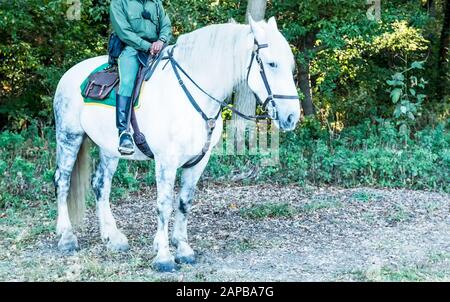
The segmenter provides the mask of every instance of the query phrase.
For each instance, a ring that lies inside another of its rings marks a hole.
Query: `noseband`
[[[286,99],[284,100],[290,99],[297,100],[299,95],[285,95],[273,94],[265,70],[264,65],[261,59],[260,54],[260,50],[264,48],[268,48],[268,44],[260,44],[255,40],[254,42],[256,47],[253,51],[248,69],[247,76],[247,84],[249,78],[252,66],[255,59],[260,69],[260,74],[267,92],[268,96],[263,103],[256,93],[254,93],[255,98],[261,103],[264,110],[267,110],[267,106],[270,102],[273,108],[276,108],[274,101],[276,99]],[[276,115],[273,119],[278,120],[278,115],[276,111]]]

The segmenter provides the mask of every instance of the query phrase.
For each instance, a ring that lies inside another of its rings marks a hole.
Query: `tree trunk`
[[[235,99],[234,102],[236,109],[247,115],[254,115],[256,108],[256,102],[255,98],[253,94],[248,87],[247,82],[240,84],[236,89]],[[255,21],[259,21],[264,19],[265,12],[266,8],[267,0],[248,0],[247,10],[246,15],[246,22],[248,22],[248,15],[250,14]],[[241,118],[236,115],[232,119],[237,120]]]
[[[436,15],[436,4],[434,0],[427,0],[427,1],[425,5],[429,15],[432,17],[435,17]]]
[[[315,108],[313,104],[311,83],[310,72],[310,63],[311,59],[307,53],[319,51],[321,48],[315,48],[315,44],[317,32],[313,31],[312,32],[308,32],[304,38],[300,40],[299,44],[299,49],[304,55],[304,60],[299,64],[298,73],[298,77],[299,87],[302,92],[304,96],[304,100],[302,102],[302,107],[304,115],[306,116],[315,114],[316,112]]]
[[[449,68],[448,63],[448,59],[450,43],[450,1],[444,1],[443,21],[442,30],[440,38],[439,57],[439,66],[438,64],[439,71],[439,75],[440,81],[439,79],[440,87],[439,92],[442,98],[448,91],[448,74],[447,72]]]
[[[259,21],[264,19],[266,9],[267,1],[268,0],[248,0],[246,15],[246,21],[248,24],[248,15],[250,14],[255,21]]]
[[[249,115],[254,115],[256,110],[256,100],[253,94],[249,88],[246,82],[242,82],[235,89],[235,97],[234,102],[235,108],[244,114]],[[250,14],[255,21],[259,21],[264,19],[267,2],[267,0],[248,0],[246,15],[246,21],[248,24],[248,17]],[[236,126],[236,133],[235,140],[236,143],[235,147],[240,148],[245,144],[245,124],[244,120],[235,114],[234,114],[232,118],[233,121]]]
[[[304,96],[304,100],[302,102],[302,106],[303,112],[305,116],[315,114],[315,111],[314,106],[312,100],[311,83],[310,78],[310,63],[308,59],[304,64],[300,64],[300,65],[298,69],[298,77],[299,87],[302,92]]]

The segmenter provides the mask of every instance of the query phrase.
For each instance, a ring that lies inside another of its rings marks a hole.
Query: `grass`
[[[359,270],[354,270],[349,273],[354,281],[371,282],[411,282],[434,281],[443,281],[449,279],[449,275],[444,272],[433,272],[427,271],[418,267],[405,267],[397,269],[392,268],[388,267],[382,267],[378,272],[372,272],[368,273],[367,271]]]
[[[227,237],[220,242],[215,235],[217,229],[215,225],[210,225],[207,230],[214,231],[204,233],[200,239],[193,239],[193,247],[200,256],[197,266],[183,266],[182,270],[176,274],[165,275],[154,272],[150,267],[154,255],[151,246],[152,239],[137,231],[134,238],[130,236],[132,243],[130,253],[114,253],[107,251],[97,234],[84,235],[79,237],[82,249],[78,253],[68,256],[61,256],[56,249],[57,239],[53,231],[54,222],[47,219],[53,213],[51,207],[41,207],[18,212],[5,210],[0,221],[0,252],[0,270],[0,280],[63,281],[198,281],[224,280],[258,277],[259,270],[253,272],[252,268],[242,267],[242,262],[227,264],[235,258],[247,261],[253,257],[266,257],[270,264],[265,268],[272,273],[275,278],[283,278],[278,269],[271,267],[271,263],[286,263],[292,261],[292,257],[274,256],[273,251],[289,254],[291,246],[286,246],[285,237],[276,234],[285,234],[284,230],[274,230],[273,234],[265,240],[254,226],[272,222],[277,226],[288,221],[260,221],[250,220],[246,221],[244,236],[234,237]],[[344,274],[340,271],[333,274],[332,280],[389,281],[438,281],[449,280],[450,272],[449,266],[450,254],[445,251],[445,244],[436,248],[436,252],[429,254],[418,263],[417,253],[409,255],[398,265],[380,265],[368,273],[365,267]],[[271,217],[292,217],[304,210],[301,206],[290,203],[276,203],[272,201],[243,209],[238,213],[260,219]],[[337,207],[341,210],[354,205],[340,201],[342,196],[352,196],[353,190],[349,190],[347,194],[332,192],[328,197],[325,192],[308,198],[309,204],[302,203],[310,212]],[[234,208],[229,210],[232,214],[229,219],[235,219],[237,214]],[[14,241],[23,230],[27,230],[16,244]],[[292,238],[298,235],[298,228],[293,228]],[[372,204],[362,204],[357,207],[370,208]],[[445,203],[445,199],[441,196],[436,204]],[[322,263],[313,260],[319,271]],[[392,205],[385,199],[387,208],[393,209]],[[294,225],[299,217],[288,222]],[[315,240],[315,234],[310,234],[308,238]],[[403,208],[398,206],[395,211],[401,212]],[[354,257],[365,257],[365,252]],[[250,230],[254,231],[259,236],[253,236]],[[388,199],[389,194],[380,193]],[[380,256],[384,261],[391,259]],[[195,223],[190,229],[197,229]],[[346,268],[353,267],[353,261]],[[215,244],[220,249],[212,249]],[[377,253],[376,248],[370,251]],[[399,214],[399,221],[403,220]],[[322,244],[316,248],[321,249]]]
[[[296,211],[292,206],[287,203],[268,203],[262,204],[254,205],[250,207],[246,208],[240,210],[240,215],[245,218],[253,219],[276,218],[290,218],[295,215]]]
[[[370,202],[379,200],[383,197],[378,194],[372,192],[366,191],[356,191],[350,196],[350,200],[358,202]]]
[[[287,203],[269,203],[253,205],[253,206],[241,209],[240,211],[240,215],[245,218],[254,219],[277,218],[291,218],[300,213],[309,213],[314,212],[318,210],[337,207],[341,205],[340,201],[336,197],[332,196],[321,196],[319,197],[315,197],[308,203],[304,204],[297,208]]]
[[[349,272],[353,279],[359,281],[407,282],[438,281],[450,281],[450,269],[449,265],[450,257],[450,253],[439,251],[437,252],[432,252],[424,259],[417,263],[405,265],[405,264],[394,267],[388,265],[384,265],[374,268],[369,268],[365,270],[358,269]]]
[[[337,199],[333,196],[317,196],[319,197],[314,197],[310,202],[302,206],[301,207],[300,211],[302,212],[309,213],[319,210],[323,209],[332,208],[339,206],[340,204],[339,200]]]
[[[397,203],[394,207],[394,209],[387,217],[387,222],[388,222],[392,224],[408,222],[412,217],[412,214],[407,211],[404,207],[398,204]]]
[[[429,201],[425,206],[425,211],[426,209],[427,213],[432,214],[442,207],[443,205],[444,204],[437,202],[433,201]]]
[[[232,244],[231,249],[241,253],[249,251],[254,250],[261,246],[261,245],[256,242],[255,240],[247,238],[241,238]]]
[[[436,263],[444,261],[449,261],[450,263],[450,252],[445,252],[446,251],[442,252],[436,252],[430,253],[429,258],[430,262],[435,263]]]

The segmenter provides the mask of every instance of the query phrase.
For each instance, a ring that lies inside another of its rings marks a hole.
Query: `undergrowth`
[[[366,186],[396,188],[405,188],[443,191],[448,192],[450,157],[449,145],[450,137],[446,124],[442,123],[417,132],[405,140],[392,122],[380,121],[375,125],[367,121],[357,126],[346,128],[338,133],[331,133],[315,120],[305,120],[294,132],[280,133],[279,163],[270,167],[262,164],[263,156],[238,155],[232,156],[213,155],[203,176],[204,181],[226,182],[233,181],[237,171],[244,174],[253,169],[259,172],[238,181],[246,183],[276,182],[282,184],[291,183],[319,185],[336,185],[346,187]],[[52,126],[40,127],[34,124],[21,132],[4,131],[0,133],[0,208],[20,208],[32,205],[54,203],[53,175],[55,170],[55,134]],[[155,185],[154,162],[133,162],[122,160],[113,180],[112,200],[119,199],[146,186]],[[98,150],[94,148],[92,152],[92,165],[96,164]]]

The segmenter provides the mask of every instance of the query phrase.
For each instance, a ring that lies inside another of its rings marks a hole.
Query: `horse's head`
[[[255,39],[255,42],[247,77],[247,81],[250,88],[263,105],[264,108],[268,110],[270,116],[275,122],[280,129],[289,131],[294,129],[300,117],[300,107],[298,95],[293,76],[293,72],[295,64],[293,53],[288,43],[278,29],[275,18],[270,18],[268,22],[256,22],[250,17],[250,26]]]

